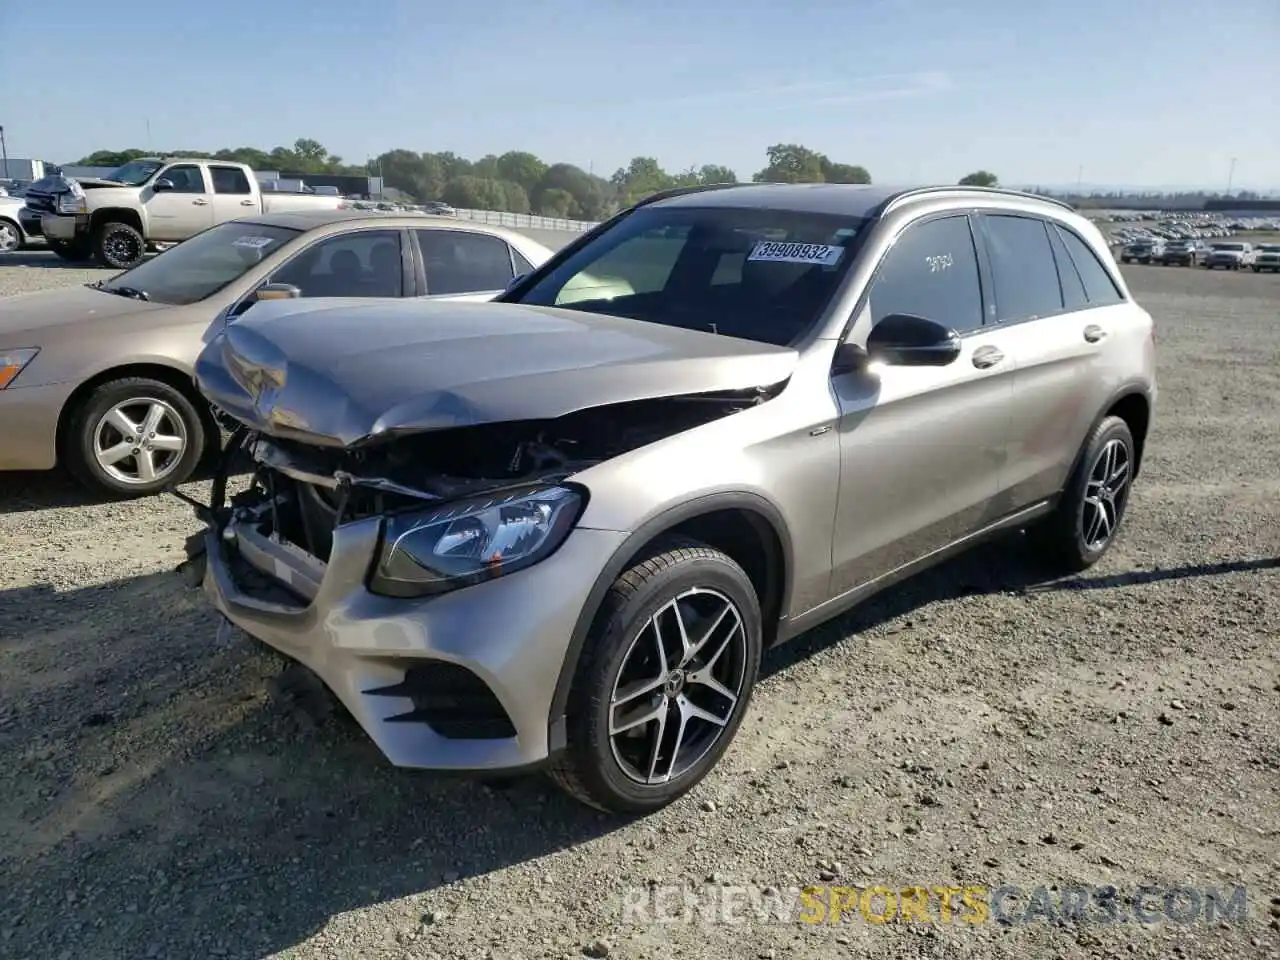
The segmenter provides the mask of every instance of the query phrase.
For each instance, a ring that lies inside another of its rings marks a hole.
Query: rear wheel
[[[578,800],[607,812],[646,813],[667,805],[695,786],[722,756],[739,727],[756,680],[762,648],[761,614],[755,590],[742,568],[728,556],[693,540],[668,539],[624,572],[613,585],[591,630],[573,684],[568,714],[567,747],[550,769],[551,778]]]
[[[1127,508],[1135,464],[1135,445],[1129,426],[1121,417],[1109,416],[1099,423],[1086,441],[1081,458],[1053,513],[1028,533],[1037,553],[1055,568],[1068,572],[1078,572],[1091,566],[1102,557],[1114,542]]]
[[[206,436],[202,419],[189,399],[169,384],[148,378],[130,378],[107,382],[94,389],[71,415],[65,437],[65,462],[69,471],[93,494],[119,499],[149,495],[190,478],[205,450]]]
[[[95,259],[103,266],[121,270],[130,268],[141,262],[146,252],[145,240],[141,232],[129,224],[118,221],[112,221],[100,225],[94,233],[93,246]]]

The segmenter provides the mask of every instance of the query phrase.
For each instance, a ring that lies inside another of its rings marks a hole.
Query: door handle
[[[249,207],[255,206],[255,202],[252,200],[242,200],[239,205]]]
[[[208,199],[198,198],[192,201],[193,205],[203,206],[209,204]]]
[[[1004,358],[1004,353],[994,346],[987,345],[977,348],[972,355],[973,366],[980,369],[986,369],[994,366],[1002,362]]]
[[[1087,342],[1094,343],[1099,342],[1107,336],[1107,332],[1101,327],[1095,324],[1090,324],[1084,328],[1083,334],[1084,338]]]

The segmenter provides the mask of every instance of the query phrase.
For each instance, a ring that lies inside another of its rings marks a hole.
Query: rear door
[[[1037,217],[1020,214],[986,213],[979,219],[990,262],[993,301],[1002,344],[1017,367],[1009,457],[1003,483],[1012,508],[1031,505],[1057,493],[1063,485],[1084,435],[1106,399],[1107,378],[1101,368],[1108,337],[1124,298],[1089,244],[1067,227]]]
[[[984,324],[985,307],[979,257],[969,215],[947,214],[908,225],[884,256],[869,287],[850,340],[861,343],[874,325],[890,314],[912,314],[945,323],[962,336],[962,355],[945,367],[885,367],[833,375],[832,388],[840,410],[841,473],[833,543],[832,597],[845,593],[983,528],[1001,513],[997,500],[1012,416],[1012,366],[999,331]]]
[[[237,218],[252,215],[257,211],[259,205],[248,176],[242,168],[228,165],[210,164],[208,168],[213,192],[212,201],[214,222],[218,223]]]
[[[212,195],[203,168],[197,164],[175,164],[162,171],[141,194],[148,215],[148,240],[177,241],[186,239],[213,225]],[[173,184],[171,189],[154,191],[154,182],[164,179]]]

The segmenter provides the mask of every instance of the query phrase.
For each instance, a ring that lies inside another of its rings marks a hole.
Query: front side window
[[[206,192],[203,174],[200,168],[194,165],[177,165],[163,172],[160,178],[168,180],[173,184],[171,193],[195,193],[202,194]]]
[[[400,231],[396,230],[361,230],[330,237],[315,243],[275,271],[270,280],[276,283],[286,283],[297,287],[303,297],[370,297],[387,298],[403,296],[404,278]]]
[[[518,302],[586,311],[781,345],[791,344],[810,331],[822,316],[856,255],[852,246],[865,221],[855,217],[754,208],[658,206],[637,209],[569,257],[518,297]]]
[[[505,289],[514,275],[510,249],[504,240],[490,235],[460,230],[442,230],[425,229],[415,231],[422,254],[428,295],[486,292]]]
[[[300,235],[296,230],[244,222],[227,222],[208,229],[104,283],[103,289],[131,288],[144,293],[153,302],[175,305],[186,305],[205,299],[241,277],[277,250]]]
[[[878,269],[868,292],[866,308],[870,313],[872,326],[892,314],[912,315],[936,321],[964,334],[983,325],[983,305],[976,250],[968,216],[958,214],[909,226],[888,251]]]
[[[1057,268],[1044,221],[1028,217],[1001,215],[989,215],[984,218],[985,230],[990,255],[994,297],[998,321],[1003,322],[1028,319],[1062,312],[1063,300]]]

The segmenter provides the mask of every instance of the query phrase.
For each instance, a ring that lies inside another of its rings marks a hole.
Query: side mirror
[[[282,283],[268,283],[257,289],[254,295],[255,301],[264,301],[299,298],[301,294],[300,289],[292,284]]]
[[[921,317],[904,314],[890,314],[875,325],[868,336],[866,348],[869,359],[887,364],[906,366],[945,366],[954,361],[961,353],[961,339],[956,331],[938,322]]]
[[[172,191],[175,186],[172,180],[166,178],[162,178],[155,181],[152,186],[154,192]]]
[[[864,368],[868,360],[867,351],[859,345],[848,341],[838,343],[833,359],[831,371],[832,376],[844,375],[858,371]]]

